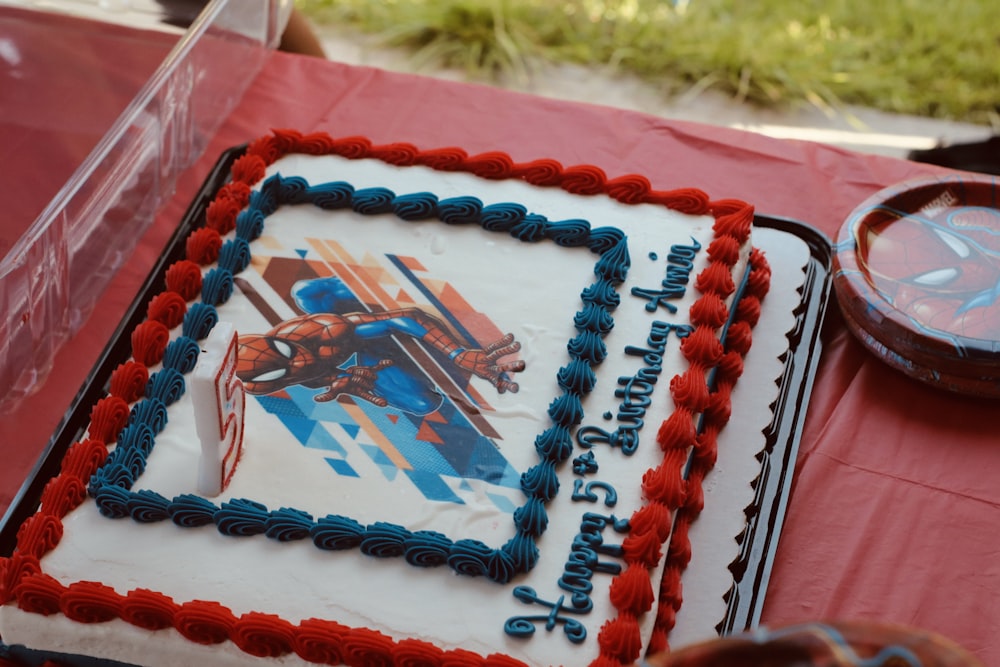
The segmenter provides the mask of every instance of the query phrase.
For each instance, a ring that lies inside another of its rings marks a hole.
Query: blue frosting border
[[[428,191],[399,196],[383,187],[356,189],[344,180],[312,186],[303,178],[274,175],[263,181],[260,190],[251,193],[248,207],[237,216],[235,238],[223,243],[217,264],[203,278],[201,298],[190,306],[184,318],[181,335],[167,345],[161,370],[150,376],[145,397],[135,404],[113,450],[87,486],[102,515],[112,518],[130,517],[142,524],[169,520],[181,527],[215,525],[222,534],[237,536],[263,535],[279,541],[309,540],[322,550],[360,549],[362,553],[381,558],[400,557],[418,567],[449,565],[457,574],[483,576],[501,584],[533,568],[539,558],[536,540],[547,528],[546,504],[558,493],[559,483],[556,468],[574,452],[570,431],[583,420],[582,398],[591,391],[597,379],[593,368],[607,356],[603,340],[614,324],[611,313],[621,301],[616,287],[623,282],[631,265],[624,231],[613,227],[592,228],[587,220],[575,219],[553,222],[515,202],[485,205],[473,195],[441,199]],[[573,318],[578,334],[567,343],[570,360],[556,375],[562,392],[547,408],[553,424],[534,439],[539,462],[520,476],[526,502],[514,512],[515,535],[499,549],[473,539],[454,539],[434,531],[411,531],[397,524],[378,522],[365,526],[347,516],[331,515],[317,519],[294,507],[272,510],[250,499],[231,499],[218,505],[197,495],[185,494],[170,499],[152,490],[132,491],[167,420],[167,407],[185,393],[184,375],[193,369],[201,350],[198,341],[206,337],[219,319],[215,306],[226,302],[232,294],[235,276],[250,264],[250,242],[262,234],[265,219],[284,204],[311,204],[326,210],[349,209],[361,215],[394,214],[405,221],[438,220],[446,224],[479,224],[485,231],[506,232],[525,243],[550,240],[565,248],[586,247],[599,257],[593,269],[597,280],[582,291],[583,308]]]

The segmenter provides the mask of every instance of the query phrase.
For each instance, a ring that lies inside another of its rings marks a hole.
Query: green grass
[[[758,105],[787,106],[806,103],[828,108],[857,104],[886,111],[998,125],[1000,107],[1000,3],[993,0],[701,0],[333,0],[297,0],[300,7],[319,25],[335,25],[380,35],[387,45],[412,49],[416,66],[460,67],[478,78],[525,74],[536,59],[613,67],[658,85],[665,95],[709,87]]]

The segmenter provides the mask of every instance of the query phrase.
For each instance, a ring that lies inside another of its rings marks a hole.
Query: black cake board
[[[772,229],[794,236],[806,244],[809,252],[798,306],[795,311],[795,326],[788,334],[789,344],[774,406],[772,421],[764,431],[765,447],[757,456],[761,464],[760,474],[753,482],[755,493],[753,504],[746,509],[747,527],[741,536],[739,554],[729,566],[734,582],[726,594],[727,614],[714,628],[721,636],[757,628],[789,499],[797,454],[821,351],[821,336],[825,315],[832,293],[833,246],[823,233],[805,223],[788,218],[757,214],[754,221],[756,227]]]

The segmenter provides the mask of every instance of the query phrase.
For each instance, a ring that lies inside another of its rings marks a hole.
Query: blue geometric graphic
[[[452,478],[460,482],[460,489],[472,491],[465,479],[474,479],[513,489],[520,489],[520,473],[509,464],[492,441],[476,431],[462,412],[447,398],[430,421],[427,417],[387,409],[362,400],[354,401],[355,406],[374,427],[399,453],[411,467],[402,471],[427,500],[465,504],[443,478]],[[364,437],[364,430],[339,401],[317,402],[312,397],[319,391],[292,385],[282,394],[261,395],[255,397],[266,411],[278,418],[302,446],[335,454],[337,458],[325,458],[331,469],[339,475],[359,477],[356,467],[348,464],[349,450],[364,452],[390,482],[397,478],[401,468],[378,446]],[[501,511],[512,512],[517,506],[501,494],[486,494]],[[435,436],[433,442],[420,437],[429,434]],[[331,429],[337,429],[338,436],[332,434]],[[343,443],[338,437],[349,439]]]

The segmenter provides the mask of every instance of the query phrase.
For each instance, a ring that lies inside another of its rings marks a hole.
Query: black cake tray
[[[729,635],[757,627],[766,592],[789,497],[798,448],[821,352],[821,331],[832,292],[832,273],[833,251],[831,243],[823,233],[802,222],[787,218],[757,214],[754,221],[755,226],[773,229],[795,236],[804,242],[809,250],[800,302],[794,313],[796,318],[795,326],[788,334],[789,344],[774,406],[772,421],[764,431],[766,447],[756,456],[761,462],[761,473],[753,482],[755,493],[754,502],[746,508],[747,526],[737,540],[740,546],[739,555],[729,566],[734,582],[725,595],[728,611],[715,628],[720,635]]]
[[[721,636],[757,627],[788,501],[799,441],[820,354],[820,331],[831,293],[832,247],[823,233],[798,220],[757,214],[753,225],[773,229],[800,238],[811,251],[796,313],[796,326],[788,336],[789,345],[769,428],[765,429],[766,445],[758,455],[762,471],[753,483],[756,498],[744,511],[749,521],[743,533],[736,538],[739,553],[729,566],[733,584],[725,595],[727,610],[715,628]],[[0,557],[11,555],[16,547],[16,534],[21,523],[36,511],[46,482],[58,473],[65,451],[85,434],[90,418],[90,406],[107,394],[109,380],[116,367],[130,358],[130,332],[145,319],[147,302],[164,289],[165,269],[185,256],[185,238],[204,223],[206,211],[216,192],[227,180],[232,163],[246,151],[245,145],[225,151],[211,170],[105,349],[31,472],[0,521]]]

